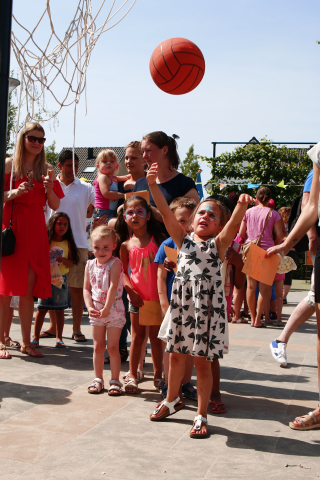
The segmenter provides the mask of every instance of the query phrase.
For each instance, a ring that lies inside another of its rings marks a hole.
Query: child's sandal
[[[138,384],[141,380],[143,380],[144,376],[144,372],[139,369],[137,369],[137,378],[136,380]],[[122,377],[124,381],[124,383],[128,383],[131,379],[130,374],[130,369],[129,371],[125,373]]]
[[[137,394],[138,392],[138,384],[137,380],[133,378],[129,378],[129,380],[126,385],[125,388],[126,393],[133,394]]]
[[[195,417],[193,426],[190,432],[190,437],[193,438],[205,438],[208,436],[208,432],[207,428],[208,424],[207,418],[206,418],[201,415],[199,415]],[[200,431],[203,426],[206,426],[206,431],[202,433],[195,433]]]
[[[88,393],[93,394],[97,394],[103,391],[104,387],[104,383],[102,379],[96,377],[88,387]]]
[[[182,385],[182,392],[184,396],[185,397],[189,399],[197,401],[197,389],[193,386],[191,382],[185,383],[187,384]]]
[[[156,405],[156,409],[155,410],[150,416],[150,420],[152,421],[156,421],[161,420],[166,417],[175,413],[180,410],[185,406],[183,402],[181,401],[179,395],[174,401],[170,402],[168,402],[165,400]]]
[[[154,389],[158,391],[160,393],[161,393],[161,389],[165,384],[165,383],[164,379],[154,379]]]
[[[122,391],[122,387],[123,385],[120,381],[114,380],[110,380],[109,383],[110,386],[108,391],[108,395],[111,396],[120,396]]]

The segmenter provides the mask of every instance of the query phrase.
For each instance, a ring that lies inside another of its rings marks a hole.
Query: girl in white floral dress
[[[104,353],[106,346],[106,333],[108,350],[110,358],[111,376],[108,394],[114,396],[120,395],[122,385],[119,380],[121,361],[119,349],[119,341],[122,328],[125,323],[125,311],[122,299],[123,285],[123,267],[121,261],[111,255],[116,246],[116,235],[112,229],[104,225],[96,228],[91,235],[91,241],[95,259],[88,260],[85,271],[84,288],[84,299],[88,310],[94,343],[93,365],[96,377],[88,388],[88,393],[100,393],[104,387],[103,375],[104,359]]]
[[[248,205],[253,199],[248,195],[242,194],[230,220],[224,228],[226,221],[224,208],[217,200],[202,201],[195,210],[192,224],[194,232],[193,238],[186,234],[169,208],[165,199],[156,182],[157,174],[157,164],[153,164],[149,170],[147,176],[149,187],[157,207],[161,213],[166,227],[178,248],[177,273],[173,285],[171,303],[164,322],[168,321],[168,334],[166,351],[170,352],[170,361],[168,391],[166,400],[157,405],[156,409],[150,417],[152,421],[160,420],[184,407],[179,395],[179,390],[183,376],[186,356],[191,355],[195,357],[195,366],[197,377],[198,399],[198,410],[189,436],[195,438],[207,437],[207,411],[212,385],[211,364],[213,360],[223,356],[223,349],[225,338],[225,325],[226,319],[225,302],[220,268],[224,260],[225,252],[236,234]]]

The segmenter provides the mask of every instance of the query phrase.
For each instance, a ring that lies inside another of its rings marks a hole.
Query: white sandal
[[[204,424],[207,426],[208,426],[208,422],[207,418],[206,418],[201,415],[199,415],[195,417],[193,426],[190,432],[190,437],[193,438],[206,438],[208,435],[208,431],[205,433],[192,433],[193,429],[195,431],[200,431],[202,427],[202,424]]]
[[[109,383],[110,387],[108,391],[108,395],[111,396],[120,396],[122,391],[122,387],[123,385],[120,381],[114,380],[110,380]],[[115,393],[112,393],[113,392]]]
[[[166,402],[168,401],[164,400],[161,402],[150,416],[150,420],[153,421],[161,420],[166,417],[175,413],[180,410],[185,406],[183,402],[181,401],[179,395],[175,400],[171,402]],[[164,410],[163,407],[167,407]]]
[[[136,380],[138,384],[141,380],[143,380],[144,376],[144,372],[139,369],[137,369],[137,378]],[[131,378],[130,375],[130,369],[129,371],[125,373],[122,377],[125,383],[128,383]]]
[[[308,430],[320,428],[320,423],[315,415],[312,411],[308,413],[308,414],[301,417],[297,417],[296,421],[300,423],[301,424],[300,426],[295,424],[293,423],[295,422],[290,422],[289,425],[291,429],[300,430]],[[311,425],[310,426],[307,422],[311,419],[310,418],[315,422]],[[310,417],[309,419],[306,417]]]
[[[137,394],[138,392],[138,384],[137,380],[133,378],[129,378],[129,381],[126,383],[125,388],[126,393],[133,394]],[[129,386],[129,390],[128,388]]]
[[[88,393],[93,394],[97,394],[101,392],[104,388],[104,383],[103,379],[97,378],[96,377],[88,387]],[[90,390],[90,388],[95,388],[95,390]]]

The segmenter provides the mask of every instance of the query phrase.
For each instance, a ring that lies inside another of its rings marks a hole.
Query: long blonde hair
[[[45,135],[44,129],[39,123],[33,122],[29,122],[22,128],[19,134],[15,151],[14,166],[16,178],[23,178],[25,174],[24,171],[24,135],[33,130],[41,131]],[[42,182],[42,175],[47,175],[47,170],[44,145],[42,150],[36,157],[34,163],[33,177],[35,181]]]

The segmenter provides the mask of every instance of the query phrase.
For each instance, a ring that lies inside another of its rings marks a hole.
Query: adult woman
[[[143,157],[149,168],[154,163],[158,164],[157,182],[169,205],[176,197],[186,196],[192,198],[198,203],[199,199],[195,184],[193,180],[177,171],[180,161],[177,149],[176,141],[171,137],[167,136],[164,132],[159,131],[150,133],[144,136],[141,143]],[[155,207],[155,203],[151,194],[146,178],[145,177],[138,180],[135,185],[134,191],[148,190],[150,195],[150,204]]]
[[[279,213],[267,207],[271,198],[271,193],[269,187],[260,187],[256,196],[258,205],[248,210],[247,210],[240,227],[239,234],[242,239],[247,239],[248,242],[258,239],[264,228],[264,232],[261,239],[260,247],[266,250],[271,246],[279,244],[283,238],[283,224]],[[256,297],[257,281],[251,277],[247,276],[247,301],[251,317],[251,326],[258,328],[264,326],[261,321],[262,314],[266,307],[267,302],[269,302],[271,294],[271,287],[259,281],[259,290],[258,305],[256,305]],[[273,228],[276,235],[276,240],[274,241],[272,236]]]
[[[283,244],[270,248],[267,253],[267,257],[274,253],[279,253],[286,254],[290,251],[315,223],[319,216],[318,211],[320,183],[319,184],[320,166],[320,142],[307,152],[314,164],[313,169],[314,173],[312,183],[309,200],[302,212],[297,223],[286,239]],[[318,374],[319,401],[320,399],[320,246],[318,246],[315,262],[315,299],[317,323],[317,352]],[[289,423],[290,428],[298,430],[308,430],[316,428],[320,428],[320,401],[318,407],[314,410],[303,416],[294,418],[294,421]]]
[[[50,208],[56,210],[59,206],[63,194],[60,190],[58,195],[53,191],[54,185],[54,178],[45,177],[49,166],[45,160],[45,154],[43,146],[45,141],[43,128],[37,123],[27,123],[20,132],[16,148],[14,167],[14,187],[10,196],[10,185],[12,158],[6,159],[5,168],[5,184],[3,220],[2,229],[9,226],[11,214],[13,210],[13,229],[16,239],[15,251],[13,255],[2,258],[1,263],[0,286],[0,358],[11,358],[4,345],[4,332],[6,320],[10,314],[10,304],[11,296],[19,296],[19,313],[22,333],[21,352],[34,357],[39,357],[43,355],[33,348],[30,341],[30,337],[34,306],[33,295],[43,299],[52,295],[48,239],[45,225],[44,208],[47,201]],[[26,176],[29,172],[29,180]],[[33,179],[30,174],[32,171]]]

